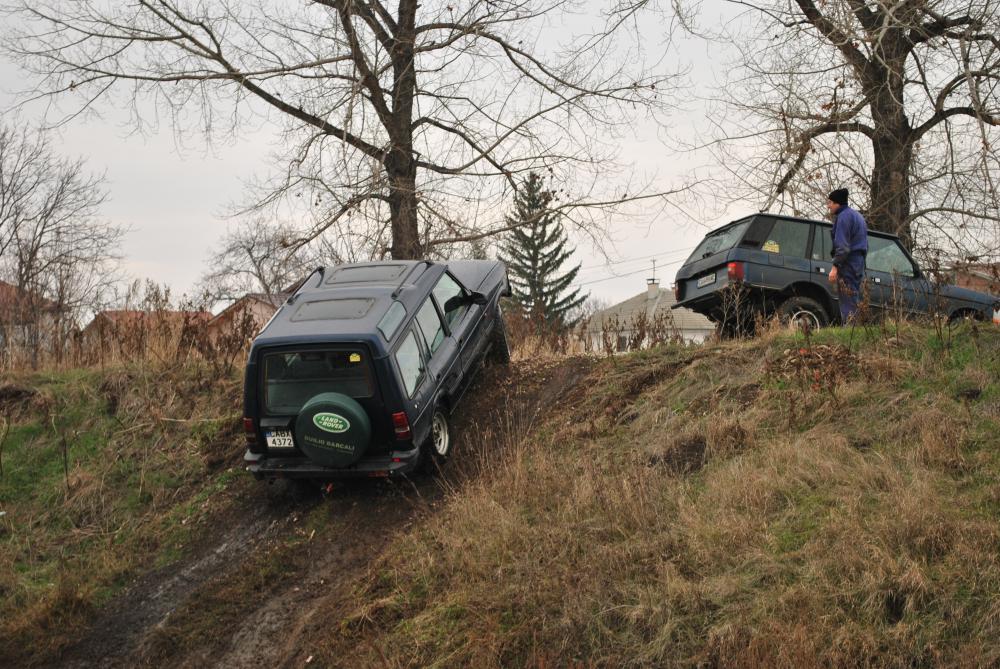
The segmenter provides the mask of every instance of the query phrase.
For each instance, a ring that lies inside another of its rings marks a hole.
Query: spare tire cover
[[[331,392],[316,395],[304,405],[295,422],[295,440],[298,447],[314,462],[328,467],[348,467],[361,458],[369,444],[371,436],[371,425],[369,417],[361,405],[354,399],[344,394]]]

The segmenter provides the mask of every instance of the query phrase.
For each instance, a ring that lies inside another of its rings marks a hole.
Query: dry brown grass
[[[0,663],[27,664],[45,659],[88,625],[101,602],[123,584],[126,577],[149,569],[153,561],[177,559],[197,524],[181,524],[205,511],[203,505],[229,481],[211,464],[210,445],[239,421],[239,379],[232,375],[219,378],[211,366],[194,364],[179,366],[148,361],[96,370],[47,371],[39,374],[23,373],[13,378],[17,386],[35,391],[13,411],[10,402],[2,407],[13,425],[3,447],[4,468],[0,481],[0,509],[5,511],[0,530]],[[227,467],[238,462],[239,439],[228,438]]]
[[[1000,662],[1000,555],[1000,488],[993,481],[1000,464],[993,436],[997,425],[985,402],[960,404],[924,388],[967,383],[969,373],[952,357],[923,360],[919,338],[894,352],[875,342],[852,353],[854,369],[837,374],[835,394],[766,376],[767,365],[789,345],[778,335],[761,341],[713,346],[694,352],[668,348],[602,364],[584,383],[588,391],[529,434],[512,425],[503,456],[484,465],[486,475],[451,493],[445,508],[389,549],[361,590],[342,637],[328,642],[321,658],[342,667],[345,648],[367,648],[367,661],[390,666],[872,666],[990,666]],[[987,397],[998,391],[994,382],[972,372]],[[995,370],[1000,356],[975,362]]]

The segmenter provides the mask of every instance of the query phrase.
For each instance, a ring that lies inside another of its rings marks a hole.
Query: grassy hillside
[[[965,323],[952,332],[921,328],[822,331],[808,339],[778,330],[756,340],[694,348],[666,347],[611,359],[562,358],[521,361],[508,372],[490,369],[473,388],[458,417],[456,457],[443,478],[387,485],[361,483],[301,502],[242,473],[238,379],[198,366],[128,365],[104,369],[26,374],[0,383],[0,666],[110,661],[112,666],[467,666],[986,666],[1000,664],[1000,385],[1000,330]]]
[[[810,339],[776,332],[760,340],[695,349],[663,348],[602,362],[541,425],[512,422],[505,434],[485,441],[479,475],[447,497],[445,507],[395,541],[357,587],[353,611],[326,610],[302,652],[330,665],[349,666],[361,655],[376,666],[938,666],[995,666],[1000,660],[1000,454],[997,435],[1000,424],[1000,332],[965,324],[950,334],[909,327],[900,332],[827,330]]]
[[[221,492],[244,479],[231,468],[241,437],[236,377],[219,379],[206,368],[185,366],[171,371],[134,364],[127,367],[27,374],[0,382],[0,509],[6,513],[0,520],[0,659],[19,664],[46,657],[85,628],[96,610],[137,573],[166,565],[180,558]]]

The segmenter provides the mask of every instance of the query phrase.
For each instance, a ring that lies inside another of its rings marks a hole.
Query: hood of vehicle
[[[949,284],[940,284],[939,290],[942,297],[953,299],[957,299],[991,306],[996,304],[1000,298],[989,294]]]
[[[496,266],[498,262],[491,260],[453,260],[447,262],[448,268],[455,277],[466,287],[472,290],[479,291],[487,277]]]

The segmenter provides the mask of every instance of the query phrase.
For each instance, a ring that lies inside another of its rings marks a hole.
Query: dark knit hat
[[[848,201],[848,189],[838,189],[831,192],[828,197],[830,201],[840,205],[847,205]]]

